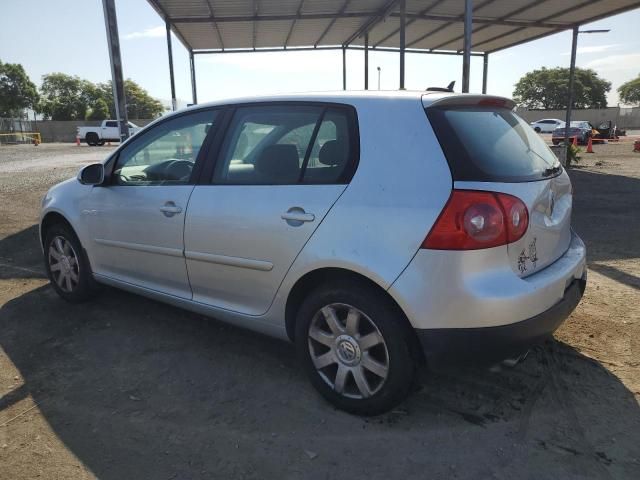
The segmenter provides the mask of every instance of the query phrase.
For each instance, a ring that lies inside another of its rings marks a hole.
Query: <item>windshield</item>
[[[465,106],[463,107],[433,107],[426,110],[429,118],[451,168],[454,180],[515,182],[537,180],[548,177],[550,171],[559,172],[559,163],[554,154],[536,132],[522,119],[512,111],[505,108]]]

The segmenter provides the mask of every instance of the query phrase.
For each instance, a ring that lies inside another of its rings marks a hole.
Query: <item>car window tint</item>
[[[217,112],[208,110],[182,115],[159,124],[147,132],[139,134],[123,148],[118,157],[113,173],[113,183],[119,185],[146,185],[187,184],[200,149],[210,129],[214,126]]]
[[[118,122],[116,121],[107,121],[106,123],[106,127],[118,127]]]
[[[427,109],[427,114],[451,168],[454,180],[465,181],[491,181],[512,182],[527,181],[545,178],[548,170],[559,165],[557,158],[541,138],[532,128],[511,110],[504,108],[466,106],[462,107],[436,107]]]
[[[215,168],[213,182],[221,184],[256,184],[271,185],[294,184],[299,182],[303,161],[315,127],[323,111],[323,107],[281,105],[283,106],[256,106],[239,108],[233,118]]]

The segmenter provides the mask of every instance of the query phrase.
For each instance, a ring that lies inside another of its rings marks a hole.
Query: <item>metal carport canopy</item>
[[[272,49],[317,48],[363,46],[367,33],[369,49],[401,49],[401,5],[406,4],[405,21],[406,51],[437,52],[458,54],[464,50],[464,22],[465,0],[197,0],[148,0],[188,50],[194,53]],[[639,0],[473,0],[471,51],[479,53],[490,53],[520,44],[635,8],[640,7]]]

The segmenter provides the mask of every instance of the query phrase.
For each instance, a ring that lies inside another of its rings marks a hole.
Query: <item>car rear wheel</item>
[[[411,331],[401,313],[386,298],[364,286],[338,283],[315,290],[306,298],[298,312],[296,327],[296,344],[299,355],[312,383],[322,396],[338,408],[353,413],[363,415],[374,415],[386,412],[405,398],[412,385],[415,369],[415,362],[411,354]]]
[[[98,143],[99,139],[97,134],[93,132],[88,132],[85,138],[87,145],[92,146],[96,146]]]
[[[87,300],[93,295],[95,288],[95,283],[92,277],[89,263],[78,239],[73,231],[67,226],[63,224],[57,224],[50,227],[46,233],[44,245],[45,267],[49,278],[53,287],[60,297],[72,303],[79,303]]]
[[[534,129],[536,131],[534,132],[541,133],[541,128],[536,126]]]

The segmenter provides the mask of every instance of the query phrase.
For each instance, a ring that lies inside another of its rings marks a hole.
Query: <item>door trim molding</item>
[[[185,251],[185,257],[190,260],[200,261],[204,262],[224,265],[263,271],[271,271],[273,268],[273,263],[266,261],[221,255],[190,251]]]
[[[96,238],[94,242],[100,245],[131,250],[176,257],[183,257],[183,250],[174,248],[150,245],[128,242]]]

